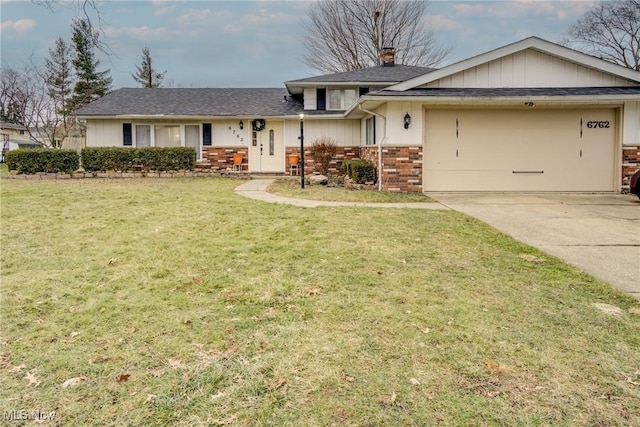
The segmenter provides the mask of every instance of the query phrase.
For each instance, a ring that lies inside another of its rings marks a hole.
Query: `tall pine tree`
[[[55,43],[55,48],[49,50],[49,58],[45,59],[45,67],[44,76],[49,96],[53,102],[57,111],[62,117],[66,117],[69,111],[67,106],[73,87],[74,79],[72,67],[72,55],[71,48],[60,36]]]
[[[94,31],[89,23],[86,19],[76,19],[72,26],[72,43],[75,50],[75,57],[72,62],[74,67],[77,80],[74,89],[74,94],[71,100],[71,108],[75,110],[107,94],[111,90],[112,79],[109,75],[109,70],[101,71],[96,71],[100,63],[95,57],[94,50],[98,42],[98,33]]]
[[[151,53],[149,48],[145,46],[142,50],[142,60],[140,65],[136,67],[136,73],[131,75],[135,81],[143,87],[150,88],[155,88],[160,87],[167,71],[159,72],[153,68],[152,63]]]

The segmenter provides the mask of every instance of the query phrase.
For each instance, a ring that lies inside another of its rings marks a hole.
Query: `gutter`
[[[367,110],[362,107],[362,104],[358,104],[358,108],[362,111],[371,115],[380,117],[384,120],[383,135],[378,145],[378,191],[382,191],[382,173],[383,175],[382,166],[382,144],[386,138],[386,118],[384,115]]]

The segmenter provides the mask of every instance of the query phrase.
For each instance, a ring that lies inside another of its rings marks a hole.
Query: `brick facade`
[[[342,166],[343,160],[349,160],[361,157],[360,156],[360,147],[337,147],[337,151],[336,154],[330,163],[329,169],[329,173],[333,175],[343,175]],[[314,164],[314,160],[309,149],[305,146],[305,174],[311,174],[315,172]],[[285,152],[286,162],[286,171],[289,172],[291,164],[289,156],[294,155],[300,156],[300,147],[287,147]]]
[[[422,193],[422,147],[415,146],[413,147],[383,147],[381,151],[382,153],[382,187],[384,190],[405,192]],[[378,156],[379,150],[377,146],[369,146],[362,149],[362,158],[378,166]]]
[[[623,192],[628,192],[629,188],[629,182],[630,178],[636,171],[640,170],[640,146],[635,146],[631,147],[623,147],[622,154],[622,188]]]
[[[233,165],[233,156],[236,154],[242,154],[243,158],[243,163],[248,163],[248,147],[203,147],[202,156],[202,160],[197,162],[197,169],[220,170],[232,169]]]
[[[423,154],[422,147],[382,147],[382,189],[390,191],[422,193],[422,174]],[[198,170],[228,170],[232,168],[234,154],[243,154],[243,163],[248,163],[248,147],[205,147],[203,151],[203,159],[199,161],[197,166]],[[331,162],[330,173],[334,175],[342,175],[342,161],[361,158],[378,166],[378,146],[366,146],[364,147],[338,147],[337,153]],[[640,167],[640,146],[623,147],[622,154],[622,192],[628,192],[630,178]],[[285,156],[285,171],[288,175],[290,169],[290,155],[299,155],[299,147],[286,147]],[[305,150],[305,174],[314,174],[314,161],[309,150]]]

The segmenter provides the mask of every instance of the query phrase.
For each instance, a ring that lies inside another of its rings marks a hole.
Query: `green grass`
[[[1,179],[0,210],[2,230],[1,276],[0,409],[56,411],[55,425],[253,426],[538,425],[640,425],[640,311],[637,301],[551,257],[515,241],[481,223],[456,212],[360,208],[300,208],[258,202],[233,194],[238,181],[217,179],[18,181]],[[594,307],[598,302],[618,306],[622,313],[616,317]],[[77,386],[61,387],[66,380],[85,377]],[[5,425],[24,425],[4,420]]]
[[[304,190],[300,188],[300,180],[282,179],[274,181],[269,187],[268,191],[282,196],[294,198],[305,199],[328,201],[351,202],[378,202],[394,203],[433,202],[433,199],[421,194],[400,193],[385,191],[371,191],[347,189],[343,187],[330,187],[319,185],[306,185]]]

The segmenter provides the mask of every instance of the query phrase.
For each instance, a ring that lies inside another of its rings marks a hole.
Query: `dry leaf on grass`
[[[108,265],[112,266],[116,264],[118,262],[118,258],[113,258],[108,261]]]
[[[310,288],[305,291],[306,296],[314,296],[319,295],[319,294],[321,291],[321,289],[319,288]]]
[[[167,364],[173,369],[182,369],[187,367],[187,365],[183,363],[179,360],[175,359],[168,359]]]
[[[29,382],[29,385],[34,385],[34,387],[36,387],[41,383],[35,376],[35,372],[33,371],[29,372],[28,372],[24,378],[25,380],[26,378]]]
[[[343,374],[342,377],[343,380],[349,382],[354,382],[355,380],[355,378],[346,374]]]
[[[22,364],[23,365],[14,366],[9,369],[9,372],[12,373],[17,373],[21,371],[22,369],[26,368],[26,365]]]
[[[201,284],[203,283],[203,279],[199,277],[195,277],[192,279],[195,284]]]
[[[420,385],[419,379],[418,381],[416,378],[410,378],[409,381],[412,385]]]
[[[265,382],[265,389],[266,387],[267,391],[271,391],[276,390],[280,388],[284,385],[286,384],[286,379],[282,378],[280,378],[273,384],[269,384]]]
[[[118,382],[124,382],[128,381],[131,375],[132,374],[122,373],[124,374],[120,374],[117,379]]]
[[[82,383],[87,381],[89,379],[85,376],[78,376],[80,377],[76,377],[66,380],[61,386],[62,388],[73,387],[74,387]]]
[[[225,394],[224,392],[220,391],[219,391],[214,395],[212,395],[210,396],[211,400],[215,400],[219,398],[224,396]]]
[[[511,372],[511,368],[501,364],[497,363],[490,359],[486,360],[486,365],[488,369],[491,373],[498,374],[506,374]]]
[[[154,401],[157,397],[157,395],[153,394],[147,393],[147,395],[146,399],[144,403],[149,403]]]

